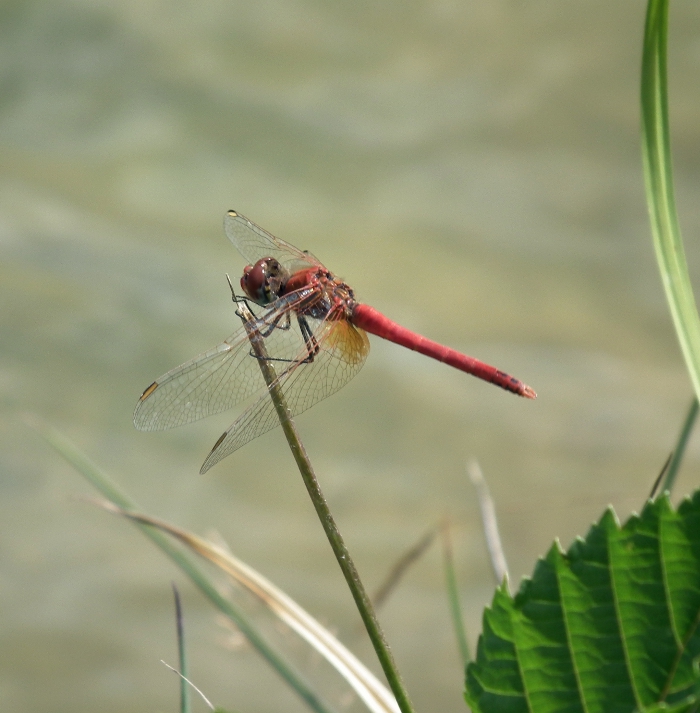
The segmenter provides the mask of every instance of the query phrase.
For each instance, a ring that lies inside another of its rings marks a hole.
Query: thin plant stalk
[[[467,665],[471,659],[464,621],[458,584],[455,570],[450,525],[446,520],[442,529],[443,555],[444,567],[449,606],[459,652],[463,666]]]
[[[649,0],[645,28],[642,65],[641,92],[642,150],[647,201],[656,256],[663,285],[682,352],[696,396],[700,397],[700,322],[690,280],[675,203],[668,114],[667,67],[668,0]]]
[[[671,492],[683,458],[691,432],[697,417],[699,409],[699,403],[696,396],[692,401],[681,430],[678,441],[673,453],[666,471],[661,491]]]
[[[402,713],[413,713],[413,708],[389,647],[375,613],[371,602],[322,492],[307,454],[297,432],[288,407],[264,344],[264,339],[255,326],[255,318],[243,300],[238,305],[238,313],[244,323],[253,351],[257,358],[287,441],[315,509],[353,597],[385,675]]]

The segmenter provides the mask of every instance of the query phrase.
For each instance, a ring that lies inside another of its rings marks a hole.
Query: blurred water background
[[[132,527],[71,498],[90,488],[19,419],[32,411],[59,428],[112,475],[144,509],[202,534],[214,530],[240,555],[326,623],[377,671],[348,595],[279,430],[248,445],[203,477],[196,474],[206,453],[236,412],[163,434],[139,434],[130,421],[136,398],[155,377],[227,337],[237,325],[223,273],[239,274],[244,263],[221,231],[224,212],[233,207],[273,233],[313,253],[351,284],[360,298],[413,329],[495,364],[534,386],[540,398],[531,403],[376,338],[366,367],[348,387],[297,420],[325,491],[370,591],[378,585],[402,552],[446,515],[452,517],[459,574],[472,648],[494,586],[465,462],[477,457],[495,498],[514,587],[557,536],[566,546],[612,503],[623,518],[641,506],[676,437],[691,394],[658,279],[644,204],[639,145],[638,86],[644,6],[638,1],[535,2],[431,0],[326,3],[317,0],[187,1],[4,0],[0,9],[0,709],[15,712],[176,711],[178,682],[158,661],[176,662],[170,581],[177,581],[185,599],[192,678],[215,703],[244,712],[306,709],[253,652],[220,626],[207,602]],[[380,614],[418,711],[462,711],[462,675],[445,599],[439,549],[434,548],[413,568]],[[670,43],[671,111],[679,207],[692,272],[700,270],[699,7],[691,2],[673,5]],[[348,703],[342,684],[293,637],[266,625],[339,709]],[[694,440],[678,486],[679,494],[695,487],[700,449]]]

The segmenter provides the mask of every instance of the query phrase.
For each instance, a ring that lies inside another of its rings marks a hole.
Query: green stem
[[[237,309],[246,329],[253,351],[257,358],[286,438],[313,504],[343,574],[349,587],[385,675],[402,713],[413,713],[413,708],[390,649],[382,631],[371,602],[322,492],[307,454],[297,432],[278,379],[265,348],[264,339],[254,325],[254,317],[242,301]]]

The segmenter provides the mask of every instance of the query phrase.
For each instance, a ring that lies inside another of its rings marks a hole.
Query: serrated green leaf
[[[513,598],[503,586],[497,590],[492,605],[484,612],[483,631],[478,644],[476,660],[467,667],[465,697],[475,713],[620,713],[694,710],[700,699],[700,492],[674,511],[667,497],[648,503],[640,515],[633,516],[620,528],[612,510],[606,511],[599,522],[593,525],[585,539],[578,539],[565,554],[556,542]]]

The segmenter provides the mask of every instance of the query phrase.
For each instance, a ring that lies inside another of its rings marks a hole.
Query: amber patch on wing
[[[349,364],[356,365],[362,363],[366,358],[369,351],[369,340],[366,333],[362,330],[355,327],[346,320],[339,320],[333,323],[325,344],[327,348],[338,353],[341,359]]]

